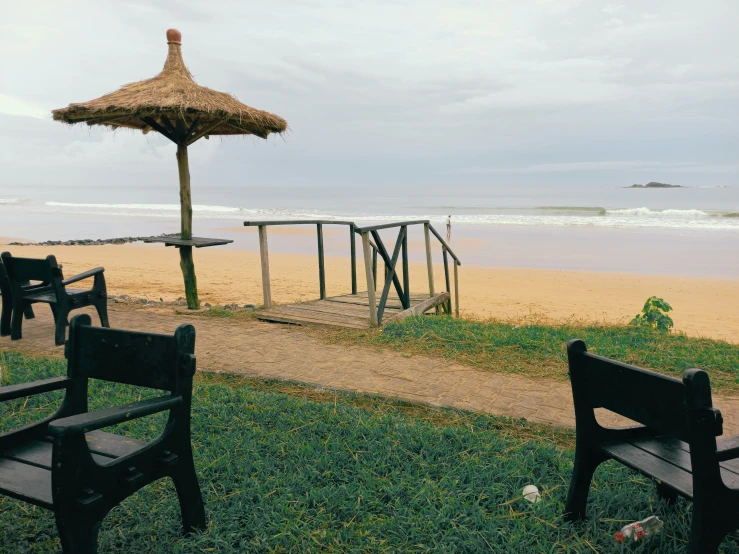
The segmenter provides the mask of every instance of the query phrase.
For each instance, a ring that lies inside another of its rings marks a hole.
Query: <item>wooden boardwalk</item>
[[[244,226],[258,226],[264,309],[257,317],[265,321],[301,324],[306,323],[331,325],[355,328],[381,327],[383,322],[424,313],[433,308],[441,307],[446,313],[451,314],[453,304],[455,316],[459,316],[458,266],[462,264],[428,220],[397,222],[359,228],[353,222],[318,220],[295,220],[291,221],[245,221]],[[273,306],[271,292],[267,228],[274,225],[315,225],[317,233],[320,300],[283,306]],[[325,277],[323,225],[348,225],[350,243],[351,277],[351,294],[327,298]],[[428,295],[411,295],[410,290],[408,239],[408,226],[423,226],[428,276]],[[440,242],[444,267],[444,285],[441,292],[436,292],[431,249],[432,236]],[[367,292],[358,292],[356,241],[357,236],[361,237]],[[379,231],[386,233],[398,230],[394,243],[386,246]],[[378,275],[378,262],[380,257],[384,268]],[[453,275],[453,290],[450,282]],[[451,297],[454,290],[454,303]]]
[[[274,305],[270,308],[256,313],[259,320],[265,321],[298,324],[319,324],[362,329],[367,329],[371,327],[368,292],[364,291],[355,295],[351,294],[313,301],[280,306]],[[448,293],[442,293],[431,298],[427,294],[410,294],[411,307],[405,311],[397,294],[389,295],[384,309],[386,316],[384,322],[422,313],[439,305],[448,299]],[[380,300],[378,295],[376,302],[378,305]]]

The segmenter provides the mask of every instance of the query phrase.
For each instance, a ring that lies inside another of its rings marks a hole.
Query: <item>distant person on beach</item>
[[[450,241],[451,233],[451,215],[448,215],[446,223],[447,233],[447,241]]]

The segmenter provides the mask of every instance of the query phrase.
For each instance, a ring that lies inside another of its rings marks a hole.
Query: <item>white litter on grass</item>
[[[524,487],[522,491],[523,498],[532,504],[537,503],[542,501],[541,496],[538,488],[534,485],[529,485]]]

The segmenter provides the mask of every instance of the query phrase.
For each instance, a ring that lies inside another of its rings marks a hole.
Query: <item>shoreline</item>
[[[493,264],[464,262],[464,267],[474,267],[483,270],[558,271],[578,273],[631,276],[636,278],[647,277],[657,277],[669,279],[705,279],[711,281],[739,282],[739,277],[716,274],[697,275],[690,273],[676,274],[662,271],[636,270],[622,270],[542,266],[534,264]],[[270,257],[277,255],[298,255],[307,248],[314,248],[315,230],[306,226],[276,226],[269,229],[270,245]],[[11,238],[0,235],[0,250],[22,247],[50,247],[122,245],[157,246],[143,241],[148,235],[107,238],[32,241],[27,239]],[[219,250],[255,254],[259,253],[257,227],[220,227],[212,230],[222,234],[236,235],[233,243],[219,246]],[[327,258],[348,258],[348,248],[343,248],[346,234],[343,230],[327,228],[323,230]],[[489,246],[488,241],[474,237],[464,236],[448,243],[457,253],[462,252],[461,256],[468,257],[471,250],[483,249]],[[419,254],[425,249],[422,240],[409,240],[411,263],[420,261]],[[243,238],[244,234],[249,236],[250,243],[239,242],[236,238]],[[361,245],[357,244],[358,261],[361,261]],[[170,236],[178,233],[164,233],[154,236],[160,237]],[[346,255],[336,255],[337,250],[341,252],[346,249]],[[572,257],[580,254],[568,253]]]
[[[557,324],[574,321],[608,324],[625,324],[639,312],[647,298],[654,295],[663,298],[672,305],[675,330],[691,335],[739,343],[739,280],[551,269],[530,269],[464,265],[459,268],[460,313],[463,317]],[[92,248],[85,246],[2,246],[16,256],[41,257],[53,253],[68,276],[99,266],[104,266],[109,294],[172,302],[184,296],[178,251],[158,244],[129,243],[120,245],[105,244]],[[195,250],[195,265],[201,304],[262,304],[261,274],[259,252],[210,248]],[[278,304],[318,299],[318,263],[316,254],[270,253],[270,265],[272,298]],[[350,293],[350,262],[348,256],[325,256],[327,295],[332,296]],[[411,291],[428,291],[427,264],[413,261],[409,264]],[[434,251],[434,278],[438,290],[444,282],[444,273],[440,255]],[[360,290],[365,290],[362,263],[359,255],[357,272]]]
[[[594,227],[490,226],[454,224],[450,246],[466,266],[501,267],[509,268],[584,271],[734,280],[739,274],[739,259],[734,255],[737,235],[733,233],[681,232],[666,229],[606,228]],[[67,225],[68,232],[48,237],[48,229],[55,226],[54,221],[45,221],[39,230],[46,229],[44,235],[33,234],[18,242],[27,243],[31,240],[52,238],[48,246],[70,243],[119,242],[116,238],[95,239],[98,237],[117,237],[136,238],[177,232],[178,226],[142,219],[135,228],[128,225],[123,229],[126,218],[115,217],[82,224],[86,231],[73,232]],[[218,250],[258,252],[257,229],[218,219],[203,219],[198,222],[197,236],[234,240],[231,244],[221,246]],[[314,225],[275,226],[268,229],[270,252],[297,254],[316,251],[316,230]],[[349,256],[348,229],[327,225],[324,229],[324,248],[327,256]],[[419,226],[409,227],[409,260],[419,262],[425,261],[423,233]],[[6,221],[6,229],[15,237],[24,237],[21,231],[27,223]],[[380,231],[385,243],[395,243],[396,231]]]

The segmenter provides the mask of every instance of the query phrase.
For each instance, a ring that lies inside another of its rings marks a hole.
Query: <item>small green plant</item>
[[[664,332],[669,332],[674,325],[672,318],[667,315],[667,312],[672,311],[672,307],[664,300],[655,296],[651,296],[645,303],[641,313],[636,315],[629,325],[636,326],[644,326]]]

